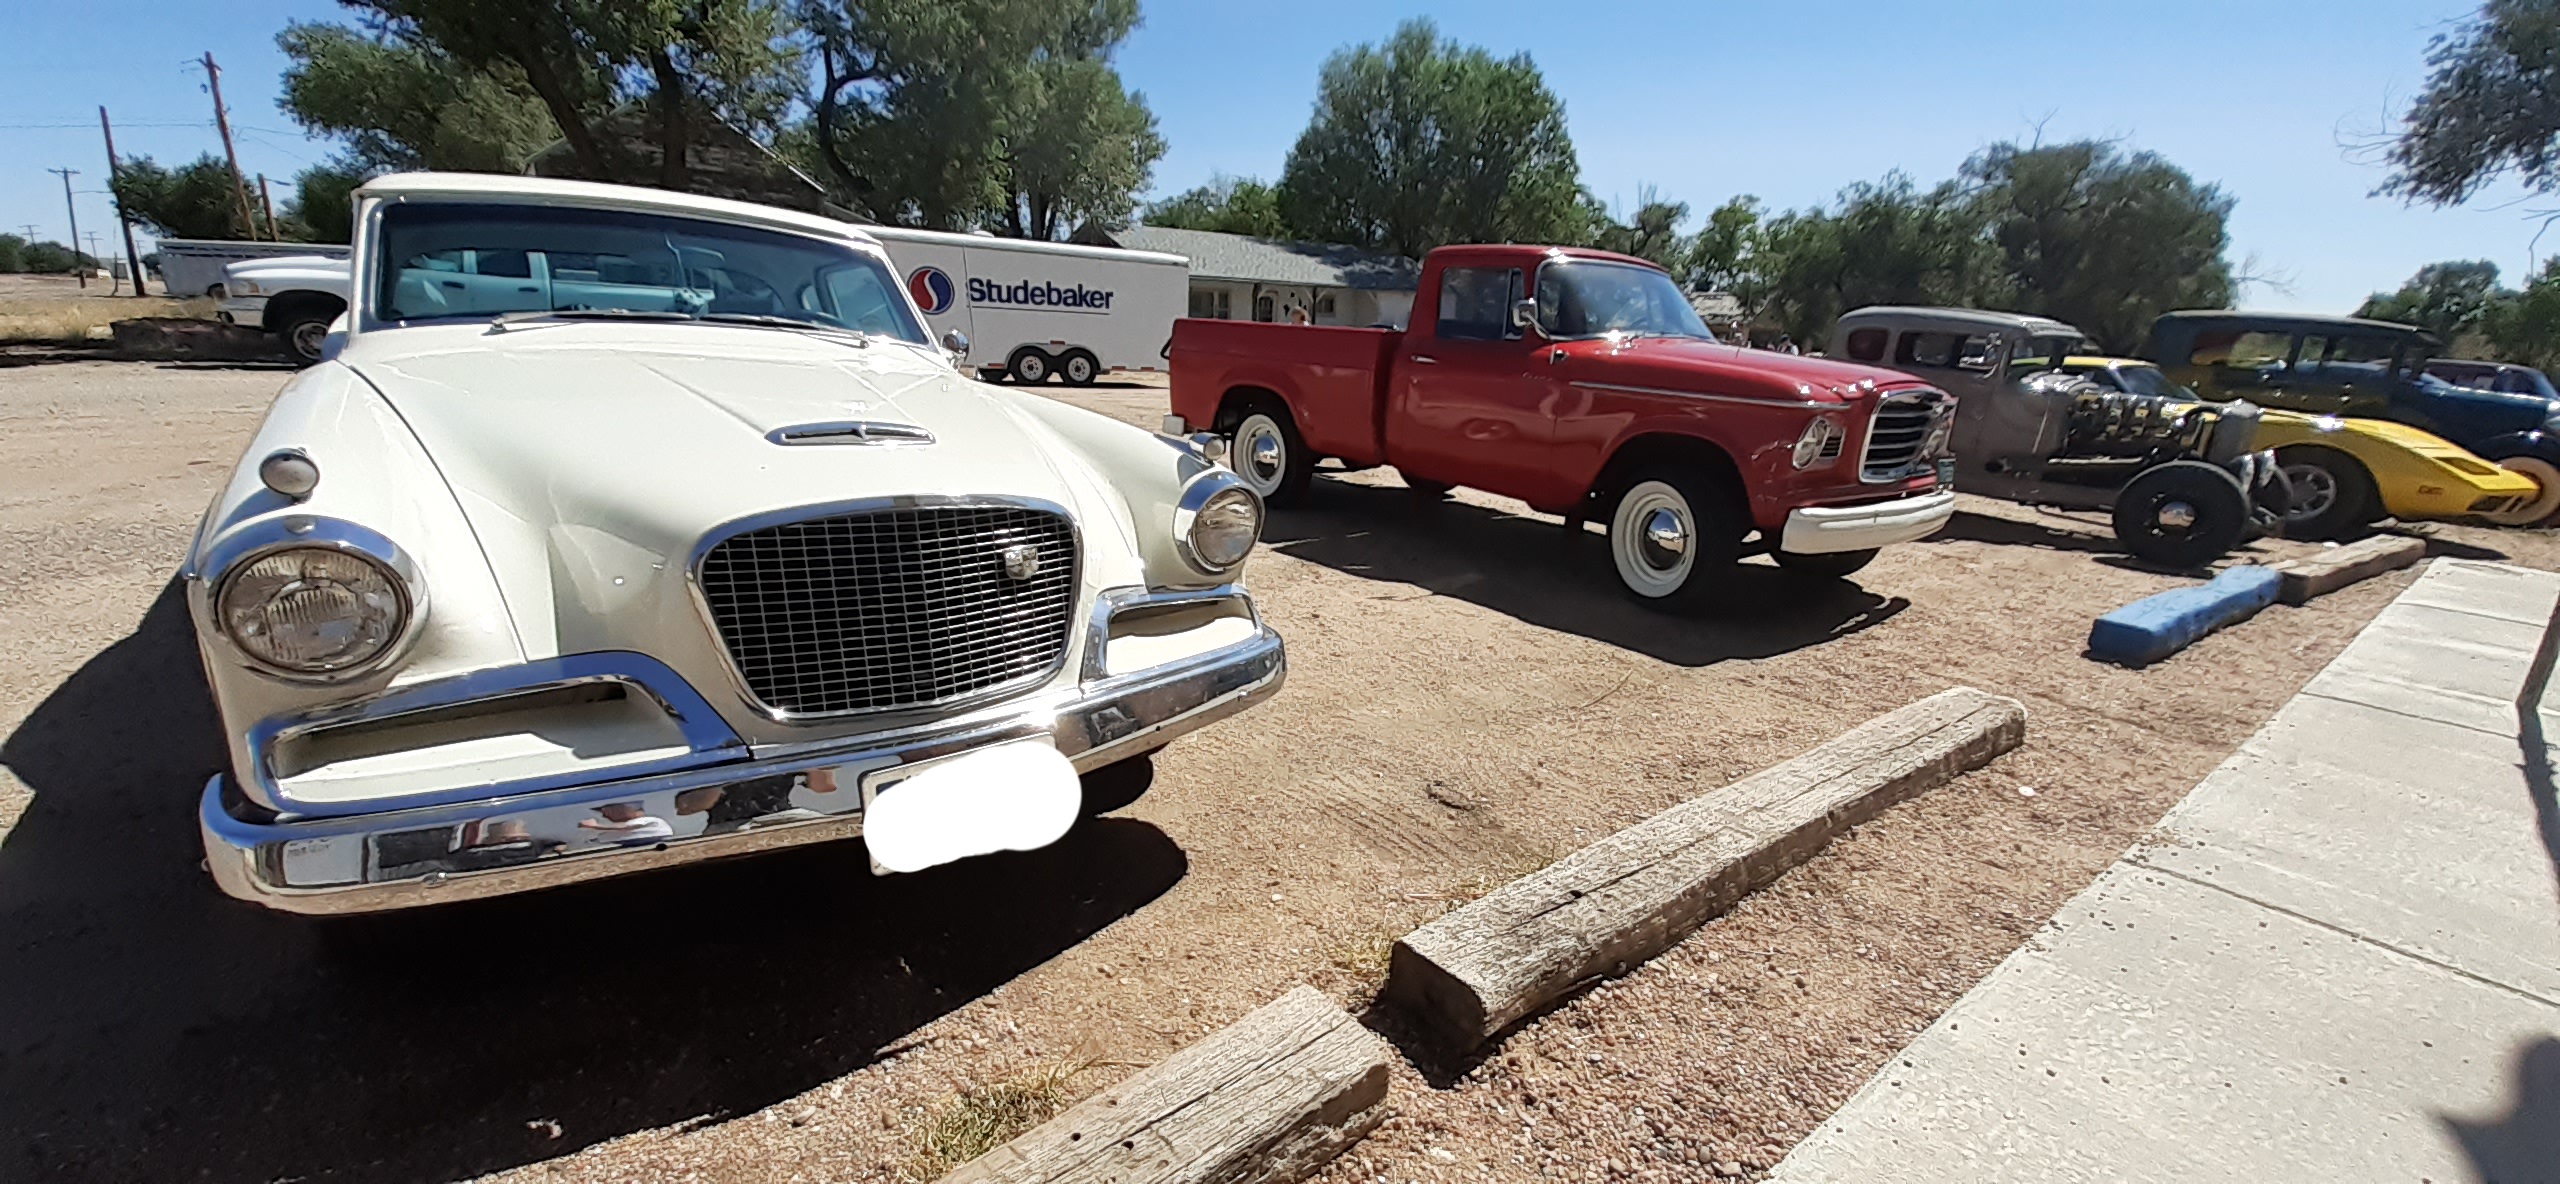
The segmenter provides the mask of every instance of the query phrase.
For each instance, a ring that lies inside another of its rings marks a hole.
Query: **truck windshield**
[[[1643,267],[1595,261],[1544,264],[1538,273],[1536,298],[1540,328],[1550,338],[1583,338],[1615,333],[1638,336],[1713,337],[1679,287],[1663,272]]]
[[[600,209],[474,203],[392,205],[381,217],[375,309],[381,319],[400,321],[534,312],[591,312],[778,317],[923,344],[928,340],[888,268],[871,255],[826,240],[699,219]]]

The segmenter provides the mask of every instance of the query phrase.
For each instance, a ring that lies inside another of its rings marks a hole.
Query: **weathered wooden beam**
[[[1819,851],[1837,833],[2019,745],[2025,736],[2025,711],[2017,701],[1957,687],[1863,724],[1820,748],[1658,814],[1415,930],[1395,945],[1382,1000],[1415,1017],[1457,1051],[1471,1050],[1525,1016],[1604,976],[1618,975],[1670,946],[1750,892]]]
[[[1384,1117],[1389,1055],[1385,1044],[1315,989],[1303,986],[945,1176],[944,1183],[1027,1182],[1275,1184],[1303,1179],[1368,1133]]]
[[[2299,606],[2311,599],[2383,573],[2417,563],[2426,556],[2426,544],[2422,539],[2397,535],[2375,535],[2356,542],[2324,550],[2313,556],[2268,564],[2281,578],[2279,597],[2286,604]]]

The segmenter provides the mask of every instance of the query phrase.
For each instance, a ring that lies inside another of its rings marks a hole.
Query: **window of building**
[[[1333,317],[1336,313],[1336,304],[1335,297],[1328,294],[1318,298],[1315,307],[1315,314],[1321,317]]]
[[[1269,323],[1276,320],[1276,302],[1273,295],[1266,293],[1256,296],[1253,307],[1253,319],[1258,322]]]
[[[1436,334],[1440,339],[1494,341],[1518,337],[1518,330],[1510,324],[1510,308],[1522,295],[1522,273],[1517,269],[1451,267],[1443,270],[1438,305]]]
[[[1219,319],[1232,319],[1232,291],[1222,288],[1193,288],[1189,294],[1189,316],[1196,318]]]

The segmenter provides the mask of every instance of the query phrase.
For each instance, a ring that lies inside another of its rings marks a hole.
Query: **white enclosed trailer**
[[[159,257],[158,268],[169,295],[180,297],[223,296],[224,268],[231,263],[292,256],[324,256],[344,260],[350,251],[347,245],[235,240],[199,240],[170,238],[158,240],[155,250]]]
[[[1079,386],[1108,371],[1162,370],[1174,320],[1187,313],[1189,261],[1178,255],[1071,244],[866,225],[885,246],[937,336],[956,328],[971,342],[963,364],[988,376],[1004,373],[1021,382],[1043,382],[1052,374]]]

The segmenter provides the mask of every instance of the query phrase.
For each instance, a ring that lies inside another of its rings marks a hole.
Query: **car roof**
[[[2021,330],[2035,336],[2068,335],[2085,338],[2086,334],[2075,327],[2054,319],[2022,313],[1932,306],[1868,306],[1844,314],[1839,320],[1843,327],[1862,320],[1888,320],[1933,328],[1962,330],[1977,329]]]
[[[2423,328],[2407,324],[2331,314],[2250,311],[2246,310],[2184,310],[2162,314],[2159,320],[2198,323],[2223,322],[2244,322],[2295,327],[2357,328],[2432,336]]]
[[[657,189],[574,180],[506,174],[415,172],[390,174],[370,180],[356,190],[356,197],[388,200],[529,201],[538,204],[609,207],[640,212],[699,217],[772,228],[875,246],[880,241],[858,226],[830,218],[777,207]]]

